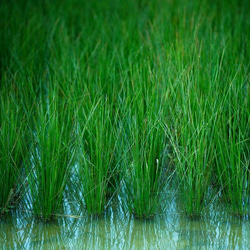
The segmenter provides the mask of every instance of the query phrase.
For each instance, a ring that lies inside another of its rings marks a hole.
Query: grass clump
[[[214,162],[214,146],[213,141],[216,117],[210,108],[210,103],[199,95],[199,90],[194,90],[195,86],[191,82],[187,82],[186,85],[181,84],[181,96],[173,110],[173,123],[170,127],[166,122],[166,132],[173,149],[173,154],[175,167],[181,194],[184,202],[187,215],[192,218],[199,217],[204,209],[208,188],[211,182],[211,176],[213,172]]]
[[[114,114],[112,114],[112,110],[110,104],[101,98],[96,101],[94,101],[92,105],[78,110],[79,117],[78,122],[80,144],[79,161],[79,172],[85,205],[89,214],[94,214],[99,215],[104,212],[105,209],[113,195],[112,192],[116,192],[114,177],[117,177],[119,173],[118,165],[117,152],[118,144],[117,129],[115,125],[116,119]]]
[[[74,158],[75,154],[73,146],[73,118],[69,110],[66,102],[60,102],[56,97],[55,93],[49,93],[47,100],[43,103],[39,103],[36,108],[37,116],[34,127],[31,127],[32,143],[30,161],[26,168],[26,174],[28,179],[30,194],[30,208],[33,210],[34,214],[47,220],[51,218],[54,214],[58,212],[62,204],[62,199],[65,187],[70,170],[74,162]]]
[[[216,137],[216,151],[217,155],[216,160],[216,168],[219,185],[222,191],[222,196],[232,212],[237,215],[244,216],[249,214],[249,208],[248,204],[249,196],[249,169],[250,165],[249,156],[250,151],[249,146],[250,124],[249,99],[248,100],[249,91],[244,84],[237,84],[232,82],[229,87],[225,95],[225,98],[219,109],[218,129]]]
[[[3,89],[0,94],[1,99],[0,126],[0,173],[1,171],[0,180],[0,215],[7,211],[12,202],[15,202],[20,194],[18,191],[19,182],[21,175],[21,171],[28,154],[27,129],[27,124],[23,110],[19,106],[17,101],[13,93],[6,93]]]
[[[161,197],[163,189],[162,177],[163,171],[163,151],[164,139],[161,127],[158,120],[154,122],[146,120],[141,121],[135,120],[138,118],[132,117],[129,132],[129,140],[131,144],[131,147],[125,168],[124,178],[125,188],[125,201],[130,213],[139,218],[148,218],[155,215],[159,209],[161,202]]]
[[[164,184],[163,179],[165,137],[161,122],[162,122],[162,112],[161,95],[158,95],[158,85],[152,77],[151,66],[147,63],[147,67],[148,71],[144,71],[144,67],[137,65],[132,66],[130,74],[131,76],[130,81],[128,84],[127,100],[123,117],[123,141],[124,147],[123,151],[126,152],[123,168],[124,197],[124,201],[130,213],[139,218],[148,218],[154,216],[159,211]],[[150,81],[150,87],[145,84]]]

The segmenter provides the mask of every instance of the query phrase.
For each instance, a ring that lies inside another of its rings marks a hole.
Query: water
[[[83,214],[78,217],[65,216],[59,217],[54,221],[49,223],[43,223],[35,219],[27,212],[16,212],[9,216],[1,218],[0,227],[0,248],[5,249],[109,249],[203,249],[250,249],[250,222],[246,219],[244,220],[230,215],[218,206],[210,208],[212,212],[208,212],[199,220],[191,220],[187,218],[180,208],[181,207],[177,199],[173,199],[169,205],[162,214],[158,215],[153,220],[139,220],[132,217],[123,211],[119,205],[111,209],[102,218],[91,218]]]

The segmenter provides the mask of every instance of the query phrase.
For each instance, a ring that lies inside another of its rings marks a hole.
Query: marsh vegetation
[[[73,198],[89,214],[100,215],[119,200],[127,213],[139,218],[149,218],[161,212],[164,194],[170,185],[175,185],[178,195],[182,195],[186,214],[192,218],[201,216],[204,209],[216,199],[227,205],[229,213],[248,218],[250,205],[250,76],[249,51],[250,9],[248,1],[159,1],[122,1],[118,0],[92,1],[65,0],[61,1],[13,1],[1,1],[0,14],[0,100],[1,104],[0,125],[0,213],[4,214],[10,209],[24,204],[25,209],[46,220],[59,213],[63,214],[63,203]]]

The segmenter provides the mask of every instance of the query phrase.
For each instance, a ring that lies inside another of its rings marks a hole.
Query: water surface
[[[203,217],[199,220],[191,220],[187,218],[180,208],[179,202],[174,198],[163,213],[150,220],[139,220],[130,216],[122,210],[119,205],[111,209],[104,215],[98,218],[90,217],[83,214],[77,217],[65,216],[60,216],[52,222],[44,223],[33,218],[32,214],[25,212],[14,212],[9,216],[2,217],[0,224],[0,241],[1,249],[137,249],[243,249],[250,249],[250,222],[246,219],[241,219],[230,215],[217,207],[213,207],[212,211],[205,213]]]

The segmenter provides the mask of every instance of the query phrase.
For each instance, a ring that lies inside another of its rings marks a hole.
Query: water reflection
[[[1,218],[0,227],[0,239],[1,249],[250,249],[250,226],[249,221],[230,216],[218,209],[214,210],[206,215],[200,220],[190,220],[176,208],[180,206],[176,200],[172,200],[172,202],[162,215],[158,215],[154,219],[141,221],[131,217],[127,214],[118,206],[110,210],[101,218],[90,217],[82,214],[78,217],[59,217],[53,222],[45,224],[32,218],[31,214],[25,213],[15,213],[11,216]]]

